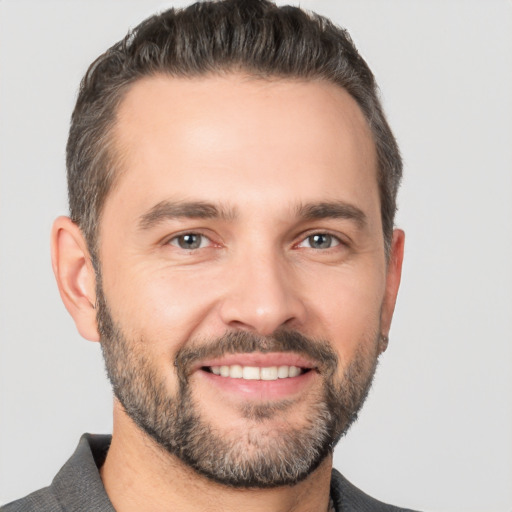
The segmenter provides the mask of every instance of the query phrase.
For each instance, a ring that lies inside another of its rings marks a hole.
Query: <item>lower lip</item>
[[[312,383],[316,373],[313,369],[295,377],[273,380],[249,380],[218,376],[212,373],[202,370],[197,370],[197,375],[206,380],[207,384],[215,387],[221,391],[230,395],[237,395],[248,400],[259,400],[263,401],[290,399],[301,393],[306,387]]]

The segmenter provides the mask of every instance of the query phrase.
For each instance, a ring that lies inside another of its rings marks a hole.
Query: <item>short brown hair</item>
[[[98,227],[104,202],[116,179],[116,154],[111,134],[118,107],[131,84],[143,77],[159,74],[192,77],[232,71],[242,71],[256,76],[307,79],[325,79],[342,87],[357,101],[372,131],[378,159],[378,180],[385,247],[388,255],[393,230],[397,193],[402,173],[402,163],[398,147],[381,107],[376,82],[370,69],[355,47],[348,33],[325,18],[290,6],[279,7],[267,0],[224,0],[198,2],[184,9],[171,9],[148,18],[93,62],[82,80],[76,105],[72,117],[67,149],[68,192],[71,219],[82,229],[94,261],[96,260]]]

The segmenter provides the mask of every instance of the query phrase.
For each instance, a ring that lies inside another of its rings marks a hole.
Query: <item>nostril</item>
[[[249,325],[241,321],[237,320],[231,320],[233,321],[229,322],[229,326],[234,328],[238,330],[249,331],[253,331],[254,329]]]

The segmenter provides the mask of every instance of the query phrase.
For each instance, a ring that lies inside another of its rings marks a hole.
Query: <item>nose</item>
[[[306,309],[304,304],[300,297],[300,287],[297,277],[288,263],[277,254],[268,254],[264,255],[260,254],[241,255],[231,268],[228,285],[220,307],[221,320],[227,327],[251,331],[261,335],[270,335],[281,327],[296,327],[305,321]]]

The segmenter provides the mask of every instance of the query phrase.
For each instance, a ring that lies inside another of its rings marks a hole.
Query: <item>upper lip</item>
[[[203,367],[222,366],[229,366],[236,365],[254,367],[292,366],[294,366],[304,369],[315,369],[317,365],[302,355],[291,352],[277,352],[271,353],[254,352],[250,353],[240,353],[226,354],[220,357],[210,359],[206,359],[199,362],[192,368],[192,372]]]

